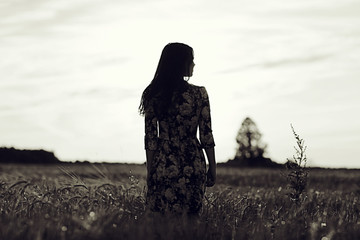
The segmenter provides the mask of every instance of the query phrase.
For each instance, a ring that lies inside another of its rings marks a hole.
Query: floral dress
[[[210,148],[215,146],[212,133],[211,122],[209,99],[205,88],[189,84],[187,89],[177,98],[175,106],[175,113],[158,120],[155,116],[153,109],[149,109],[145,115],[145,149],[155,151],[154,157],[151,163],[148,180],[148,187],[146,199],[148,207],[153,211],[162,212],[169,212],[180,213],[184,212],[191,213],[198,213],[202,206],[202,200],[205,192],[206,174],[206,166],[204,154],[202,148]],[[197,137],[197,129],[199,128],[200,143]]]

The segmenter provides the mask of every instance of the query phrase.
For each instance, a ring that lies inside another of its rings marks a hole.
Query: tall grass
[[[185,217],[158,216],[146,210],[144,198],[145,188],[145,175],[146,171],[144,166],[118,165],[95,165],[98,170],[90,165],[70,165],[61,169],[55,167],[23,166],[2,165],[0,176],[0,239],[111,239],[317,239],[360,239],[360,211],[358,187],[355,183],[360,181],[359,171],[335,171],[315,170],[308,179],[307,196],[299,207],[285,195],[287,183],[280,176],[280,170],[250,169],[238,169],[218,168],[218,184],[213,188],[207,189],[203,210],[199,219],[189,219]],[[64,170],[70,173],[65,175]],[[332,178],[333,182],[327,180]]]

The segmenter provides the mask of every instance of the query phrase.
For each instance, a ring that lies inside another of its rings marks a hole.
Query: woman
[[[194,65],[193,48],[181,43],[169,43],[163,50],[153,80],[143,92],[139,109],[140,113],[145,116],[145,142],[147,169],[147,183],[148,189],[146,198],[148,206],[152,211],[164,213],[169,212],[182,214],[184,212],[191,215],[197,215],[201,209],[206,186],[211,187],[215,184],[216,174],[214,147],[214,141],[212,133],[209,101],[206,89],[190,84],[186,81],[192,76]],[[209,169],[207,173],[205,159],[202,149],[204,147],[209,163]],[[197,128],[199,128],[200,141],[196,138]]]

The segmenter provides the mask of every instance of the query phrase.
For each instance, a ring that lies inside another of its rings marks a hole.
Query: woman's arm
[[[216,180],[216,169],[215,152],[214,148],[215,144],[212,132],[211,120],[210,105],[208,96],[205,88],[200,88],[201,100],[202,103],[200,117],[199,121],[200,139],[201,144],[204,148],[209,164],[209,168],[207,174],[207,186],[210,187],[214,185]]]
[[[157,148],[157,139],[158,133],[157,124],[157,120],[153,113],[149,112],[145,114],[145,139],[144,137],[145,143],[146,157],[147,175],[146,179],[149,180],[151,167],[153,163],[154,155],[155,151]]]
[[[147,177],[146,178],[148,182],[150,175],[150,170],[153,160],[155,151],[153,150],[148,150],[147,148],[146,153],[146,161],[147,173]]]

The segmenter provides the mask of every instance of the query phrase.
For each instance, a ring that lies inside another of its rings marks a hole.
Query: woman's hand
[[[155,151],[151,150],[146,150],[146,163],[147,171],[146,180],[147,184],[149,184],[150,178],[151,167],[154,157]]]
[[[151,173],[147,172],[146,177],[146,183],[149,184],[150,178],[150,174]]]
[[[216,181],[216,167],[215,156],[215,152],[213,147],[209,148],[205,148],[205,153],[206,151],[207,158],[209,162],[209,168],[207,174],[206,186],[209,187],[215,186],[214,185]]]
[[[216,181],[216,171],[212,169],[209,169],[207,173],[207,178],[206,185],[207,187],[211,187],[214,186],[214,185]]]

